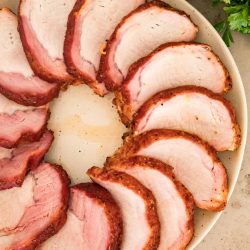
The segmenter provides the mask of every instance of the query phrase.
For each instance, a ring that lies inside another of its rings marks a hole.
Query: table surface
[[[215,226],[197,248],[196,250],[246,250],[250,249],[250,144],[247,144],[243,165],[236,187],[227,207],[223,214]],[[237,64],[241,74],[245,89],[249,108],[250,107],[249,103],[250,99],[250,35],[243,35],[238,33],[234,33],[234,37],[235,43],[229,48]],[[223,11],[215,9],[210,5],[212,1],[188,0],[194,6],[206,17],[213,23],[219,22],[223,15]]]

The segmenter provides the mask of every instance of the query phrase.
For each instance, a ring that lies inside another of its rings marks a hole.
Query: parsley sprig
[[[226,14],[226,18],[220,22],[215,25],[215,27],[220,34],[221,34],[223,39],[227,45],[228,46],[230,46],[231,42],[234,42],[233,37],[231,31],[237,31],[246,34],[250,34],[250,0],[213,0],[213,5],[215,6],[221,3],[225,4],[224,8],[223,8]]]

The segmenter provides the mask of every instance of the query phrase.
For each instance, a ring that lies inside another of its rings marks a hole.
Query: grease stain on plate
[[[83,181],[89,180],[85,173],[87,169],[95,165],[102,166],[107,156],[112,155],[117,148],[122,144],[122,136],[126,131],[126,129],[120,120],[116,109],[112,103],[113,97],[111,94],[105,97],[101,98],[93,93],[91,89],[85,85],[70,86],[66,92],[62,92],[59,98],[54,101],[50,106],[52,115],[49,122],[49,128],[54,131],[55,139],[51,148],[46,157],[47,160],[61,165],[66,169],[72,179],[73,183],[77,183]]]

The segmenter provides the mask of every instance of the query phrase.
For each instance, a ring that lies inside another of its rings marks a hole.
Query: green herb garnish
[[[215,27],[220,34],[221,34],[223,39],[227,45],[229,47],[232,41],[233,43],[233,39],[231,31],[237,31],[246,34],[250,34],[250,0],[212,0],[213,5],[215,6],[221,3],[225,4],[224,8],[223,8],[226,14],[226,18],[222,21],[216,24]]]

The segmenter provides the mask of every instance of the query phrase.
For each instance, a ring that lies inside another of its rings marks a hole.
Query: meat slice
[[[123,236],[121,249],[125,250],[138,249],[157,249],[160,238],[160,226],[157,211],[155,198],[149,190],[133,177],[125,173],[113,170],[103,169],[95,167],[89,169],[87,173],[93,181],[107,189],[112,195],[120,207],[123,220]]]
[[[145,56],[164,43],[171,42],[192,41],[196,36],[198,30],[196,26],[184,12],[174,9],[165,3],[160,1],[152,1],[140,6],[121,21],[108,42],[106,50],[102,56],[98,80],[105,82],[106,86],[110,91],[118,88],[126,76],[130,65],[139,59]]]
[[[192,195],[189,192],[182,184],[176,181],[171,169],[169,166],[155,159],[139,156],[133,156],[133,157],[122,159],[113,165],[109,165],[109,167],[115,170],[124,172],[134,177],[138,180],[151,191],[156,199],[159,218],[161,226],[160,244],[158,248],[159,250],[174,249],[185,249],[185,248],[193,237],[193,220],[194,204]]]
[[[103,83],[98,83],[96,77],[99,67],[101,53],[106,53],[101,50],[105,49],[106,40],[108,40],[116,26],[121,20],[126,15],[141,4],[145,2],[144,0],[129,0],[125,1],[115,0],[112,1],[108,0],[101,1],[95,0],[85,1],[87,0],[78,0],[76,3],[74,8],[69,17],[64,49],[65,61],[69,72],[76,77],[81,79],[90,85],[94,89],[96,93],[102,96],[107,93],[107,91]]]
[[[191,192],[194,198],[196,205],[200,208],[213,211],[218,211],[224,209],[227,199],[228,194],[227,175],[224,165],[217,156],[215,151],[206,143],[197,137],[181,131],[159,129],[161,130],[151,130],[134,137],[128,137],[123,145],[112,158],[109,158],[107,162],[107,166],[111,165],[119,164],[121,158],[137,155],[151,157],[159,160],[173,167],[173,172],[178,180]]]
[[[5,190],[0,192],[0,198],[1,202],[0,211],[0,249],[5,250],[17,250],[35,249],[35,247],[53,235],[62,227],[66,220],[66,215],[69,192],[68,188],[69,180],[66,173],[61,167],[44,163],[38,167],[30,172],[30,173],[25,179],[21,187]]]
[[[15,103],[0,95],[0,147],[11,148],[15,146],[22,141],[33,141],[38,140],[44,131],[49,117],[49,112],[48,107],[44,106],[39,108],[29,107],[22,106]]]
[[[0,146],[8,148],[11,148],[18,144],[22,140],[29,141],[33,141],[39,138],[44,130],[48,119],[48,112],[47,108],[41,108],[37,109],[33,109],[22,111],[16,111],[12,114],[0,113]]]
[[[143,104],[146,101],[155,94],[161,91],[175,87],[192,84],[198,86],[205,87],[216,93],[221,94],[231,88],[231,80],[228,72],[218,57],[213,52],[210,46],[204,44],[192,43],[169,43],[161,46],[149,55],[133,64],[131,67],[126,79],[122,84],[121,88],[117,95],[117,103],[125,120],[131,121],[133,115]]]
[[[69,0],[65,1],[55,0],[20,0],[19,11],[19,32],[26,55],[32,68],[36,75],[45,80],[50,82],[54,82],[64,84],[73,81],[73,77],[68,74],[63,57],[63,47],[67,24],[68,16],[74,5],[77,0]]]
[[[39,141],[27,144],[20,145],[16,148],[12,150],[3,148],[0,148],[0,190],[11,188],[17,186],[21,186],[26,174],[29,169],[33,169],[38,166],[40,162],[43,158],[47,151],[48,151],[53,140],[53,135],[51,131],[46,131],[40,139]]]
[[[19,34],[17,30],[17,17],[9,9],[5,8],[0,10],[0,31],[1,35],[0,42],[0,93],[4,95],[8,98],[20,104],[27,105],[38,106],[46,104],[58,95],[59,87],[57,84],[51,84],[36,77],[31,69],[24,53]]]
[[[233,150],[237,149],[240,144],[240,130],[236,120],[235,112],[230,102],[221,96],[217,95],[206,89],[201,87],[188,86],[184,86],[160,92],[146,102],[139,110],[134,119],[132,128],[135,134],[141,133],[148,130],[162,128],[180,130],[199,136],[202,139],[206,141],[218,151]]]
[[[63,228],[58,233],[40,246],[39,250],[60,250],[58,249],[71,250],[81,249],[88,250],[112,250],[119,249],[121,243],[122,229],[122,220],[119,208],[114,200],[108,191],[96,184],[90,183],[83,184],[79,184],[71,188],[71,196],[69,208],[67,216],[67,221]]]

